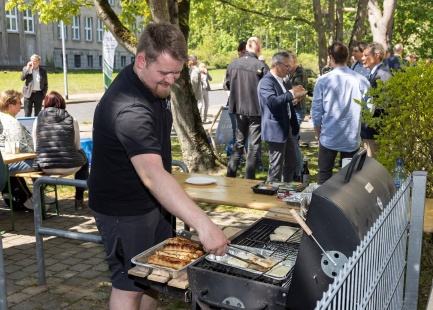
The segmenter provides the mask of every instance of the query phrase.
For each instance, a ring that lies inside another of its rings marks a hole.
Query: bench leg
[[[45,189],[47,185],[45,184],[43,184],[40,188],[41,205],[42,213],[42,218],[44,221],[47,217],[46,215],[45,200],[45,194],[44,196]]]
[[[58,197],[57,188],[57,184],[54,184],[55,198],[56,211],[56,215],[59,216],[59,210]]]
[[[7,175],[7,183],[9,194],[9,203],[10,209],[11,227],[12,232],[14,229],[14,213],[13,208],[12,193],[10,179],[10,175],[7,167],[6,171]]]

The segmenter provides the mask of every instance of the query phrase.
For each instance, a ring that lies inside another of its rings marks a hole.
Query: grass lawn
[[[67,72],[67,76],[68,94],[89,93],[96,93],[104,91],[102,70],[72,70]],[[21,91],[24,84],[24,82],[20,80],[21,71],[0,71],[0,79],[1,91],[9,89],[13,89]],[[64,80],[64,75],[62,70],[48,72],[48,91],[57,91],[61,93],[65,93]],[[211,84],[222,84],[223,79],[226,71],[222,69],[217,69],[213,70],[208,70],[213,80]],[[113,79],[117,76],[119,70],[113,71]]]

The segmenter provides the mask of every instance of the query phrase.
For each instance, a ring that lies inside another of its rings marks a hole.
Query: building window
[[[74,67],[79,68],[81,67],[81,55],[74,55]]]
[[[24,25],[24,29],[25,33],[34,33],[34,18],[31,10],[27,9],[23,12]]]
[[[102,67],[102,55],[99,55],[98,60],[99,63],[99,67]]]
[[[85,20],[85,40],[88,41],[92,41],[93,39],[92,33],[93,25],[93,18],[91,17],[86,17]]]
[[[104,34],[103,24],[102,20],[98,19],[97,22],[97,40],[98,42],[102,42],[103,40],[103,32]]]
[[[126,66],[126,56],[121,56],[121,66],[122,68]]]
[[[93,66],[93,57],[92,55],[88,55],[87,58],[87,66],[90,68],[94,67]]]
[[[12,10],[6,11],[7,29],[9,31],[14,32],[18,32],[18,23],[17,10],[15,6]]]
[[[111,6],[114,6],[115,4],[115,0],[110,0],[108,1]]]
[[[62,36],[61,27],[61,22],[58,22],[58,39],[62,40],[60,39],[62,39],[61,34]],[[65,41],[67,38],[67,26],[64,25],[63,29],[64,37]]]
[[[80,40],[80,16],[74,16],[72,22],[72,40]]]
[[[131,57],[131,63],[133,63],[135,59],[135,57]]]
[[[63,61],[63,53],[59,54],[61,55],[61,60],[62,68],[64,66]],[[68,55],[66,55],[66,67],[68,67]]]

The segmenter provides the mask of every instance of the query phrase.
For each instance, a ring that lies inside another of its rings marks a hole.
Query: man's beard
[[[171,91],[171,86],[170,86],[166,88],[158,88],[158,84],[159,85],[158,83],[155,88],[152,88],[143,81],[142,81],[145,86],[153,95],[155,97],[159,99],[164,99],[168,97],[170,95]]]

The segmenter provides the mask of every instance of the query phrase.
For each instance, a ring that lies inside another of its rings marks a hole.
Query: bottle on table
[[[308,186],[310,181],[310,174],[308,166],[308,160],[307,156],[304,156],[303,161],[303,166],[301,174],[301,181],[303,185],[304,186]]]
[[[397,189],[399,189],[406,178],[406,172],[403,166],[403,164],[401,158],[399,158],[394,168],[393,175],[395,185]]]

